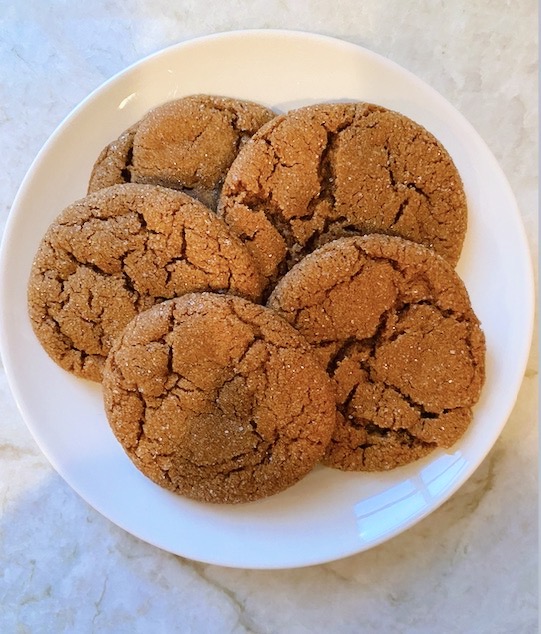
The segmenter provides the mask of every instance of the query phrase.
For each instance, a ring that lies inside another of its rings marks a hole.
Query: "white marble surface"
[[[498,442],[471,479],[442,507],[407,532],[374,549],[343,560],[304,569],[277,571],[252,571],[199,564],[161,551],[118,529],[81,500],[53,470],[24,426],[2,371],[0,379],[0,633],[85,632],[350,633],[528,633],[537,631],[537,475],[537,355],[532,352],[517,404]],[[458,0],[454,2],[383,0],[272,0],[234,1],[102,0],[70,1],[4,0],[0,4],[0,145],[3,159],[0,174],[0,225],[3,229],[16,191],[35,154],[67,113],[94,88],[127,65],[167,45],[204,34],[243,28],[291,28],[328,34],[363,45],[403,65],[441,92],[473,124],[499,160],[515,192],[535,260],[537,253],[537,7],[535,0]]]

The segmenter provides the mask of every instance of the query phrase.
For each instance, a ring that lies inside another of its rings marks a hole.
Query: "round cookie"
[[[208,290],[229,292],[257,300],[263,288],[263,281],[248,251],[229,231],[224,222],[199,202],[181,192],[149,185],[125,184],[110,187],[89,195],[67,207],[50,226],[40,245],[32,267],[28,289],[28,305],[33,328],[44,349],[59,365],[76,375],[96,381],[100,380],[104,362],[113,339],[136,314],[159,301],[189,292]]]
[[[464,433],[472,418],[472,406],[477,402],[484,381],[485,365],[485,339],[464,285],[449,263],[426,247],[400,238],[374,234],[370,236],[343,238],[325,245],[301,261],[279,282],[269,299],[268,306],[278,312],[308,340],[336,385],[337,425],[324,462],[339,469],[373,471],[390,469],[417,459],[438,447],[450,448]]]
[[[261,126],[275,116],[272,111],[256,103],[231,98],[203,95],[191,95],[156,107],[104,149],[96,161],[90,179],[88,192],[95,191],[105,186],[127,182],[154,184],[181,190],[199,200],[215,211],[220,188],[226,173],[241,147]]]
[[[461,179],[448,153],[431,133],[404,115],[375,105],[363,103],[339,103],[305,107],[277,117],[262,127],[244,147],[232,165],[223,185],[218,212],[249,247],[268,281],[274,282],[304,256],[328,241],[353,234],[381,233],[400,236],[432,248],[454,265],[459,259],[467,224],[467,207]]]
[[[234,296],[198,293],[164,302],[140,314],[129,324],[113,346],[105,367],[103,382],[105,408],[112,430],[134,464],[148,477],[161,486],[199,501],[227,503],[247,502],[277,493],[297,482],[322,458],[335,424],[335,402],[332,384],[308,345],[296,330],[270,310]]]

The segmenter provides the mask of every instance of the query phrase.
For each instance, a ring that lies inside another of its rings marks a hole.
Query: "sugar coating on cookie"
[[[89,182],[89,192],[114,184],[129,182],[154,184],[181,190],[198,199],[212,209],[216,209],[218,195],[226,173],[242,145],[264,124],[275,116],[271,110],[253,102],[230,98],[206,95],[192,95],[157,106],[102,151],[95,164]]]
[[[138,122],[125,131],[116,139],[111,142],[102,150],[93,167],[90,178],[88,188],[88,193],[92,193],[99,190],[113,185],[131,182],[130,166],[132,161],[133,145],[135,134],[138,127]]]
[[[438,140],[423,127],[400,113],[367,103],[345,103],[341,104],[320,104],[291,111],[274,119],[261,128],[243,148],[233,163],[222,188],[219,212],[252,251],[266,277],[273,282],[309,252],[331,240],[353,234],[381,233],[400,236],[432,248],[455,266],[459,258],[467,225],[467,206],[461,179],[450,156]]]
[[[199,202],[181,192],[150,185],[125,184],[110,187],[91,194],[67,207],[53,222],[43,238],[32,266],[28,289],[28,306],[33,328],[42,346],[59,365],[76,375],[96,381],[100,380],[104,362],[114,338],[137,313],[160,301],[190,292],[211,290],[228,292],[255,300],[259,299],[264,283],[248,251],[216,215]]]
[[[162,487],[200,501],[226,503],[248,502],[280,492],[304,477],[322,457],[335,424],[335,400],[331,382],[308,345],[295,329],[267,308],[233,296],[200,293],[166,301],[137,316],[126,328],[113,347],[106,364],[103,381],[105,409],[113,432],[137,468]]]
[[[347,470],[376,471],[390,469],[422,457],[437,447],[450,448],[463,434],[472,420],[472,408],[479,398],[485,375],[485,339],[464,285],[449,263],[429,249],[401,238],[374,235],[339,239],[320,248],[297,264],[279,283],[267,303],[297,329],[309,342],[335,383],[338,413],[337,427],[325,457],[325,464]]]

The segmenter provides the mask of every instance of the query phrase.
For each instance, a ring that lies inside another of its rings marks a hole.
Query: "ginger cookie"
[[[451,157],[435,137],[420,125],[401,114],[375,105],[363,103],[317,104],[302,108],[277,117],[262,127],[243,148],[233,163],[223,185],[218,212],[251,250],[266,278],[273,283],[303,257],[326,242],[349,235],[380,233],[400,236],[432,248],[455,266],[459,258],[467,225],[467,208],[462,182]]]
[[[264,124],[275,116],[271,110],[250,101],[206,95],[191,95],[156,107],[104,149],[96,161],[90,179],[88,192],[95,191],[105,186],[127,182],[153,184],[180,190],[198,199],[215,211],[220,189],[226,173],[242,145]]]
[[[323,456],[335,425],[335,402],[332,384],[310,347],[298,332],[272,311],[237,297],[207,293],[195,293],[164,302],[138,315],[126,328],[114,344],[105,366],[103,382],[105,408],[112,430],[128,455],[140,471],[162,487],[199,501],[226,503],[248,502],[280,492],[304,477]]]
[[[100,190],[68,206],[50,226],[40,245],[32,267],[28,290],[29,312],[34,330],[45,351],[63,368],[83,378],[100,381],[103,365],[113,339],[136,314],[160,301],[189,292],[208,290],[230,292],[255,300],[259,299],[264,283],[248,251],[230,232],[224,222],[199,202],[181,192],[150,185],[124,184]]]
[[[92,170],[88,188],[88,193],[92,193],[99,190],[113,185],[131,182],[130,166],[132,161],[133,145],[135,134],[139,124],[135,124],[126,130],[116,139],[110,143],[102,150],[95,163]]]
[[[390,469],[422,457],[437,447],[449,448],[462,436],[472,419],[472,408],[479,398],[485,375],[485,339],[464,285],[448,262],[426,247],[400,238],[374,234],[370,236],[343,238],[327,244],[302,260],[279,282],[269,299],[268,306],[278,312],[308,340],[336,386],[337,426],[324,460],[326,464],[340,469],[374,471]]]

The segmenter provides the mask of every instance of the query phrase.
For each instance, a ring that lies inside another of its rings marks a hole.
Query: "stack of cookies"
[[[455,443],[467,429],[484,381],[485,340],[465,287],[454,269],[460,255],[467,225],[467,205],[460,176],[444,147],[423,127],[397,112],[367,103],[318,104],[279,115],[253,102],[196,94],[157,107],[110,143],[96,159],[87,195],[61,212],[44,235],[33,264],[28,291],[30,321],[41,344],[54,361],[74,375],[102,383],[106,414],[114,434],[136,466],[157,484],[199,501],[230,503],[251,501],[282,491],[303,477],[318,463],[345,470],[374,471],[393,469]]]

